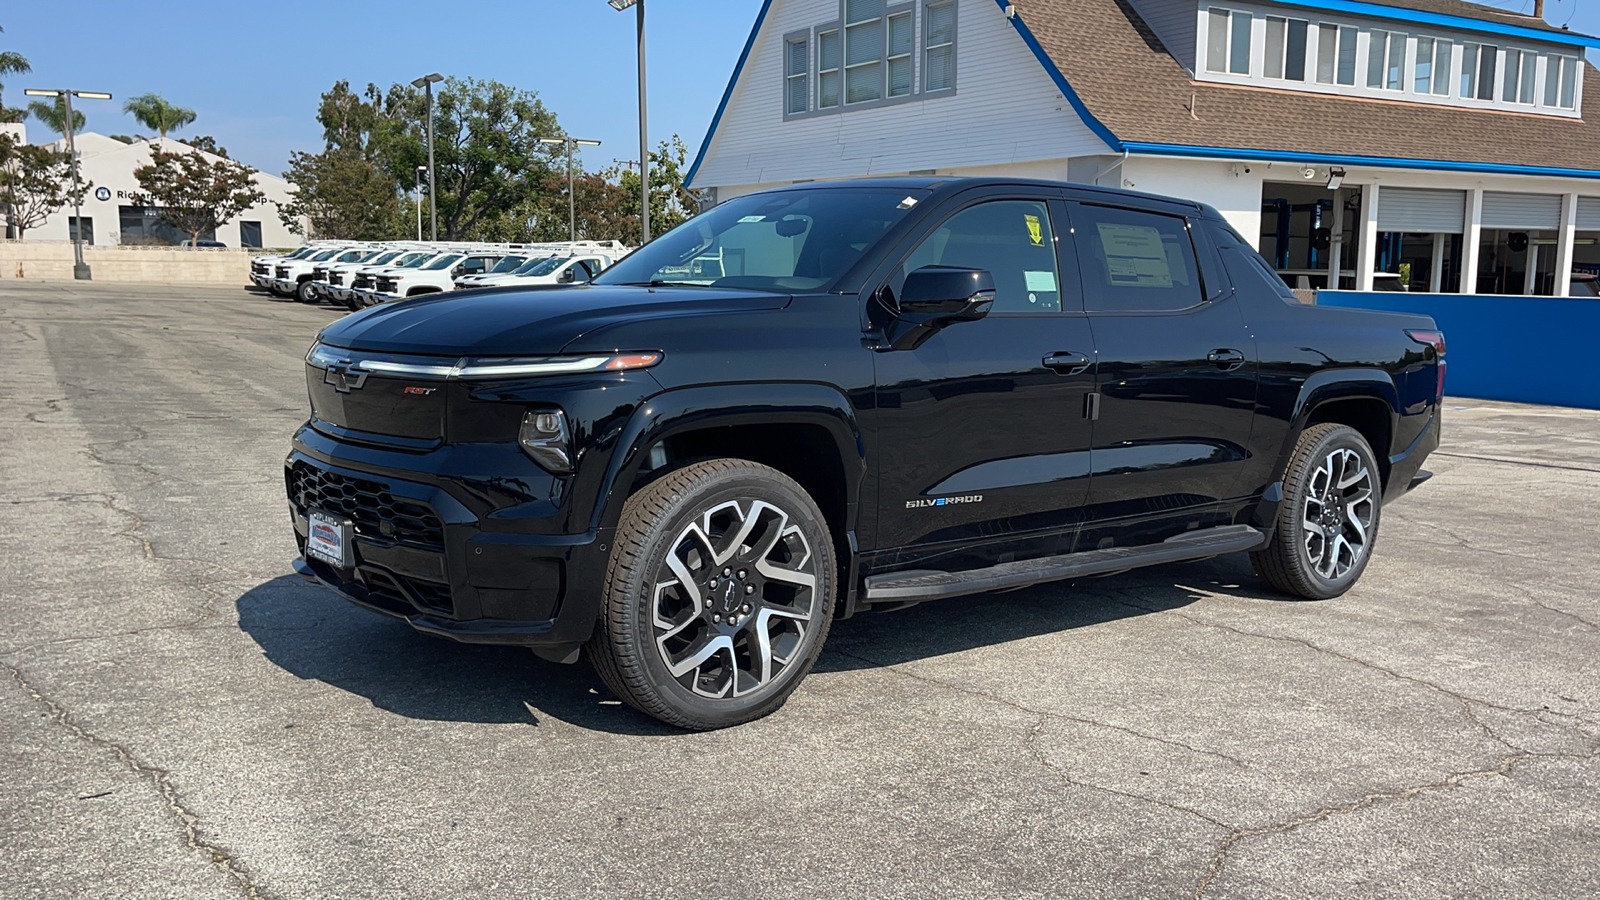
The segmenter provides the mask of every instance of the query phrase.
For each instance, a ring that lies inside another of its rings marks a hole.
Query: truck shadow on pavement
[[[653,735],[682,734],[624,706],[609,694],[587,663],[564,665],[539,660],[527,649],[460,644],[419,634],[401,622],[360,609],[292,574],[259,585],[236,600],[241,629],[254,639],[270,661],[299,678],[319,681],[367,699],[376,707],[412,719],[489,724],[540,724],[547,716],[586,729],[622,734]],[[885,667],[1180,608],[1202,599],[1202,591],[1257,599],[1265,593],[1252,583],[1247,562],[1226,558],[1095,580],[1049,585],[1004,594],[948,599],[894,612],[865,614],[835,623],[814,671],[819,674]]]

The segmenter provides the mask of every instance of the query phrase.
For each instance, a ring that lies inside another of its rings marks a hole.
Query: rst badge
[[[403,389],[403,393],[407,395],[428,395],[436,391],[437,388],[413,386],[407,386]]]
[[[983,499],[982,495],[967,495],[925,499],[906,500],[906,509],[932,507],[940,507],[957,504],[970,503],[981,503]]]

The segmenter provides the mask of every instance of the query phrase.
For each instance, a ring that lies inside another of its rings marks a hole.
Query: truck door
[[[1081,203],[1071,204],[1086,310],[1098,356],[1090,509],[1077,550],[1155,542],[1190,529],[1212,525],[1222,502],[1232,497],[1247,462],[1256,395],[1255,350],[1236,300],[1216,264],[1203,265],[1187,219],[1162,207],[1132,208]],[[1203,241],[1197,246],[1207,254],[1214,252]]]
[[[984,318],[947,325],[912,350],[879,349],[875,354],[878,509],[876,548],[905,548],[896,561],[937,560],[937,568],[957,569],[1068,552],[1088,490],[1090,430],[1085,401],[1095,378],[1091,334],[1081,304],[1073,254],[1058,254],[1058,244],[1069,231],[1066,207],[1052,191],[993,188],[978,195],[966,194],[931,215],[928,226],[901,244],[876,303],[899,293],[908,273],[927,265],[987,269],[997,287],[993,308]]]

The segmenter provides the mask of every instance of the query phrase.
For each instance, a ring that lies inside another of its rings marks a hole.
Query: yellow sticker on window
[[[1031,214],[1025,214],[1024,217],[1028,233],[1033,245],[1038,246],[1042,245],[1043,236],[1041,222],[1039,216]]]

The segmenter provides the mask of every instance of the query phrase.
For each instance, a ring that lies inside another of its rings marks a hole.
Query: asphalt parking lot
[[[0,806],[0,897],[276,898],[359,897],[1231,897],[1562,898],[1600,895],[1600,413],[1453,400],[1432,483],[1385,511],[1378,555],[1355,591],[1335,602],[1291,602],[1269,594],[1239,557],[859,617],[836,625],[816,670],[782,712],[748,726],[710,734],[679,734],[616,704],[587,667],[542,663],[524,650],[455,646],[360,610],[295,578],[281,467],[289,435],[306,414],[302,356],[317,329],[339,313],[228,289],[0,281]]]

